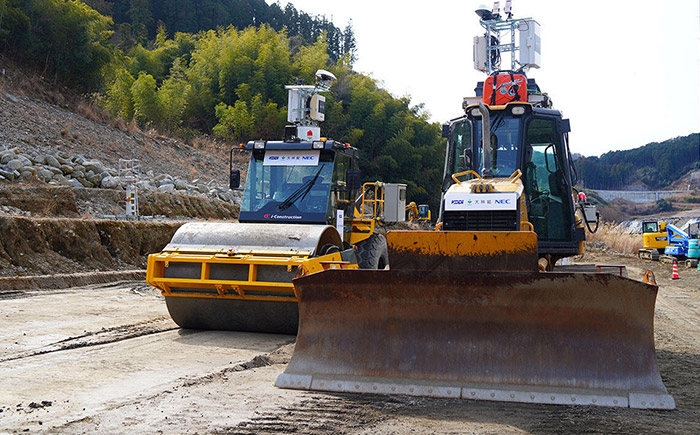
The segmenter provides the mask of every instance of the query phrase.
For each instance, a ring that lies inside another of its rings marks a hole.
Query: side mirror
[[[230,170],[229,186],[232,190],[236,189],[240,187],[240,170],[236,169],[237,170]]]
[[[464,167],[470,169],[471,169],[472,158],[471,157],[471,151],[469,148],[465,148],[463,153],[461,157],[462,157]]]
[[[560,119],[559,122],[559,127],[562,133],[566,133],[571,132],[570,120],[568,119]]]
[[[449,137],[450,129],[450,125],[448,124],[443,124],[442,127],[442,138],[447,138]]]
[[[349,190],[358,190],[361,186],[361,174],[360,170],[348,170],[346,173],[346,179],[347,185]]]

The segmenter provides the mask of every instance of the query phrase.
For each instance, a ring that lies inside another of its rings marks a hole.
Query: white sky
[[[611,150],[635,148],[646,144],[700,131],[700,0],[651,1],[647,0],[512,0],[515,18],[533,17],[541,24],[542,67],[527,74],[553,99],[555,107],[572,121],[571,150],[588,156],[598,155]],[[311,14],[331,16],[335,25],[343,29],[352,18],[357,44],[356,70],[376,78],[395,96],[411,95],[413,104],[424,103],[432,121],[443,122],[461,115],[462,97],[473,96],[476,82],[484,79],[485,75],[473,69],[472,42],[474,36],[484,34],[474,10],[481,4],[491,7],[493,0],[435,0],[428,2],[393,0],[353,0],[347,1],[293,0],[294,7]],[[283,8],[288,1],[280,1]]]

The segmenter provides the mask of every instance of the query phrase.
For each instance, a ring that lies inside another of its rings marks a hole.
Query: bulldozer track
[[[263,414],[220,432],[232,435],[256,435],[296,433],[315,434],[342,433],[349,433],[374,424],[386,419],[392,410],[398,409],[401,405],[405,405],[406,399],[383,396],[367,396],[355,397],[341,394],[336,397],[321,396],[302,401],[269,413]]]

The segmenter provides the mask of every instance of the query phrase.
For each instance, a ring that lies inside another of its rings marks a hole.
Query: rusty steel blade
[[[280,387],[316,390],[420,395],[523,402],[584,404],[646,408],[672,409],[676,406],[662,383],[655,357],[652,316],[658,287],[607,274],[512,272],[435,272],[402,270],[370,271],[329,270],[295,279],[294,283],[300,296],[300,321],[295,352],[287,368],[275,384]]]

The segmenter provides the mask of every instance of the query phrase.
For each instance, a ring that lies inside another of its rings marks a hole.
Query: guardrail
[[[686,193],[690,192],[686,190],[678,191],[634,191],[612,190],[598,190],[594,191],[605,201],[610,201],[614,199],[620,198],[637,203],[650,203],[681,193]]]

